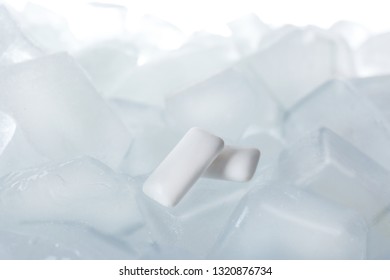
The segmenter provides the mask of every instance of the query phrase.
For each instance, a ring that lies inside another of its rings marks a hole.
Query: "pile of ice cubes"
[[[321,259],[390,259],[390,34],[371,34],[364,27],[348,22],[339,22],[327,30],[311,26],[304,27],[286,26],[271,29],[252,14],[226,24],[228,36],[202,31],[189,35],[169,23],[147,15],[134,27],[128,25],[125,7],[95,3],[82,7],[85,25],[79,27],[89,36],[75,35],[71,20],[29,3],[21,14],[0,5],[0,259]],[[202,178],[175,208],[164,207],[142,194],[142,184],[187,130],[195,125],[224,138],[232,144],[260,149],[262,154],[257,172],[251,182],[245,184]]]

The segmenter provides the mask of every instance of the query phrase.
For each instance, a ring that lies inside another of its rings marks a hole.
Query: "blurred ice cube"
[[[363,219],[353,212],[310,194],[290,187],[281,188],[273,186],[260,189],[256,189],[247,194],[235,211],[229,223],[216,246],[210,254],[212,258],[223,259],[361,259],[365,257],[366,249],[367,228]]]
[[[14,120],[8,115],[0,111],[0,157],[10,141],[14,135],[16,128],[16,124]]]
[[[0,4],[0,66],[19,62],[31,59],[42,55],[41,51],[29,41],[21,31],[13,19],[8,11],[4,6]]]
[[[28,2],[24,8],[23,12],[20,14],[18,19],[22,26],[23,31],[27,34],[32,41],[45,51],[50,53],[62,51],[69,51],[78,47],[78,42],[69,29],[66,19],[60,15],[44,7]]]
[[[244,184],[211,180],[207,179],[201,179],[191,190],[185,198],[174,208],[170,208],[164,207],[149,199],[143,196],[139,198],[140,208],[145,218],[145,222],[150,230],[152,238],[156,241],[161,252],[160,257],[165,257],[169,258],[169,252],[174,251],[182,252],[181,256],[189,258],[204,258],[213,245],[227,220],[240,199],[248,190],[248,184]]]
[[[390,212],[389,210],[384,213],[370,229],[368,237],[367,258],[370,259],[376,259],[389,260],[390,258]]]
[[[342,37],[348,44],[352,49],[356,49],[369,38],[371,34],[370,33],[366,28],[356,23],[347,21],[338,21],[330,27],[329,31]]]
[[[279,119],[279,108],[270,96],[267,90],[264,86],[251,76],[251,73],[244,68],[237,66],[221,72],[214,76],[181,91],[167,99],[166,104],[166,112],[167,120],[173,129],[177,129],[183,133],[192,127],[196,126],[204,128],[217,135],[230,140],[236,141],[242,136],[244,132],[250,125],[255,124],[261,127],[272,127]]]
[[[127,24],[128,39],[136,48],[143,62],[150,62],[163,55],[168,51],[178,49],[185,43],[187,36],[177,27],[170,23],[151,15],[146,15],[136,21],[130,17],[127,18]]]
[[[228,26],[232,33],[232,37],[236,44],[240,52],[244,55],[248,55],[256,51],[265,35],[270,32],[270,28],[266,25],[254,14],[249,14],[228,23]]]
[[[347,207],[354,209],[364,217],[371,223],[390,205],[390,173],[374,161],[363,154],[349,143],[345,141],[328,129],[322,129],[309,134],[307,137],[301,139],[282,153],[280,159],[278,172],[281,179],[294,184],[299,188],[303,188],[333,201]]]
[[[390,76],[374,76],[374,77],[355,79],[353,79],[349,82],[354,86],[354,90],[363,95],[373,103],[381,112],[389,123],[390,121]]]
[[[83,259],[87,260],[96,259],[133,259],[139,257],[129,248],[119,240],[84,226],[75,224],[63,223],[28,223],[21,226],[5,230],[0,230],[0,259],[14,260],[17,259],[35,259],[39,260],[52,259]]]
[[[253,55],[247,60],[253,68],[283,106],[288,109],[312,90],[326,81],[333,78],[349,77],[353,72],[352,58],[349,50],[343,41],[320,29],[312,27],[293,31],[288,33],[275,43]]]
[[[137,55],[136,51],[132,45],[125,41],[116,40],[99,42],[83,48],[75,54],[77,59],[88,74],[99,91],[105,95],[111,92],[116,82],[121,81],[126,72],[135,67],[137,62]]]
[[[55,54],[27,62],[3,68],[0,73],[0,106],[14,117],[26,137],[40,153],[54,160],[62,160],[81,155],[90,155],[113,167],[117,167],[128,149],[131,140],[125,127],[92,86],[80,68],[71,57],[65,54]]]
[[[38,221],[73,222],[85,224],[105,233],[124,233],[135,226],[142,224],[142,219],[138,210],[135,199],[137,188],[134,183],[129,182],[127,178],[117,175],[110,169],[98,161],[87,157],[83,157],[74,160],[54,165],[12,173],[0,179],[0,195],[1,199],[0,206],[1,211],[0,218],[3,224],[9,224]]]
[[[44,156],[37,151],[26,138],[18,125],[17,124],[14,133],[8,144],[0,156],[0,177],[12,172],[34,167],[40,166],[44,164],[49,162],[49,159]]]
[[[390,49],[390,32],[371,37],[363,44],[361,46],[356,53],[358,65],[359,75],[365,77],[369,76],[390,74],[390,55],[388,50]]]
[[[233,64],[238,58],[238,54],[232,42],[225,38],[210,35],[189,42],[180,49],[169,52],[161,58],[152,61],[141,65],[127,72],[123,80],[117,83],[110,95],[112,97],[126,99],[142,103],[159,106],[163,107],[165,97],[206,78]]]
[[[285,135],[291,140],[298,139],[308,132],[323,127],[327,127],[346,140],[350,142],[360,150],[388,169],[390,169],[390,150],[387,148],[390,143],[390,134],[389,125],[383,115],[363,96],[354,90],[348,83],[335,80],[327,83],[315,90],[307,97],[298,104],[292,108],[286,119],[285,126]]]
[[[261,160],[259,164],[265,166],[271,164],[278,159],[280,153],[283,149],[285,145],[285,141],[280,134],[279,131],[271,130],[264,130],[254,126],[247,128],[242,137],[239,141],[239,145],[246,147],[253,147],[258,148],[261,152]],[[261,170],[257,170],[256,173],[257,173]]]

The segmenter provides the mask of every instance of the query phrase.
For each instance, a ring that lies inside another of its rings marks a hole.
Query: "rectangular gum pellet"
[[[143,190],[146,195],[163,205],[169,207],[175,206],[209,166],[222,150],[224,146],[224,141],[220,138],[198,128],[191,128],[149,177],[145,182],[143,186]]]
[[[259,161],[260,155],[260,151],[255,148],[243,148],[230,146],[226,146],[223,150],[208,168],[203,176],[209,178],[232,181],[241,182],[249,181],[253,176],[256,170]]]

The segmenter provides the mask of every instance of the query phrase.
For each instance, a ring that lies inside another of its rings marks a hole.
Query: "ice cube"
[[[361,46],[356,53],[359,75],[364,77],[378,75],[390,74],[390,56],[388,52],[390,45],[390,32],[371,37],[363,44]]]
[[[279,131],[275,130],[264,130],[258,127],[252,126],[247,129],[242,137],[239,141],[239,145],[250,147],[255,147],[261,151],[261,165],[264,166],[271,164],[278,159],[280,153],[283,149],[285,145],[285,141],[281,136]]]
[[[376,76],[374,77],[355,79],[350,80],[351,84],[353,85],[355,90],[362,95],[364,95],[368,99],[379,109],[386,119],[390,122],[390,97],[389,93],[390,89],[390,76]]]
[[[0,111],[0,156],[1,158],[3,152],[7,146],[14,135],[16,128],[16,124],[14,120],[8,115]]]
[[[284,127],[286,136],[291,140],[298,139],[306,133],[313,130],[323,127],[327,127],[346,140],[350,142],[360,150],[388,169],[390,169],[390,152],[387,148],[390,143],[390,134],[389,125],[386,120],[374,106],[363,96],[354,91],[348,83],[335,80],[327,83],[314,91],[306,98],[292,108],[286,119]]]
[[[169,128],[151,128],[150,131],[138,134],[134,139],[128,153],[125,157],[121,166],[122,170],[132,176],[137,176],[149,174],[162,162],[165,156],[170,152],[180,139],[181,135],[174,133]]]
[[[349,143],[345,141],[328,129],[321,129],[310,134],[296,143],[292,145],[281,154],[278,171],[280,178],[289,182],[293,183],[298,187],[309,191],[347,207],[354,209],[364,217],[371,223],[390,205],[390,175],[388,171],[371,159],[362,153]]]
[[[113,85],[118,81],[122,80],[124,75],[129,69],[133,69],[136,65],[137,59],[136,51],[132,45],[122,40],[112,40],[110,41],[106,41],[95,43],[82,49],[75,54],[76,58],[80,63],[81,65],[86,71],[99,91],[105,95],[112,91]]]
[[[361,259],[365,257],[366,247],[367,228],[363,219],[355,213],[347,209],[338,206],[306,192],[288,187],[281,188],[273,186],[256,189],[248,193],[237,208],[215,247],[211,252],[210,257],[221,259]]]
[[[0,4],[0,66],[5,65],[11,64],[31,59],[42,55],[42,52],[27,39],[21,31],[14,20],[12,18],[10,14],[4,6]]]
[[[218,135],[229,141],[237,141],[248,127],[253,124],[266,128],[274,126],[277,122],[279,118],[279,108],[274,101],[269,97],[267,89],[264,86],[251,76],[251,72],[241,66],[237,66],[223,71],[203,81],[181,91],[166,100],[166,114],[167,120],[173,129],[183,132],[194,126],[202,127],[217,135]]]
[[[127,23],[128,39],[137,49],[143,62],[150,62],[164,55],[168,51],[180,48],[184,43],[187,37],[178,27],[166,21],[151,15],[146,15],[136,21],[131,17],[127,17]]]
[[[270,32],[270,28],[261,21],[256,15],[252,13],[235,20],[228,23],[228,26],[232,33],[232,37],[241,53],[244,55],[248,55],[254,52],[258,48],[261,41],[268,32]]]
[[[283,106],[288,109],[312,90],[326,81],[332,78],[336,78],[349,77],[353,71],[351,55],[348,48],[345,43],[325,31],[312,27],[308,27],[304,29],[289,32],[279,40],[265,49],[261,49],[260,51],[249,58],[248,62]]]
[[[116,237],[106,235],[97,231],[81,225],[65,223],[31,223],[5,230],[0,230],[0,259],[12,260],[19,259],[35,259],[39,260],[50,259],[83,259],[87,260],[96,259],[134,259],[140,257]]]
[[[144,196],[139,197],[138,201],[146,223],[151,233],[152,238],[156,242],[160,252],[158,255],[150,256],[153,258],[171,258],[175,256],[178,258],[204,258],[215,242],[220,232],[240,199],[248,190],[249,184],[210,180],[208,179],[200,179],[195,187],[191,189],[188,195],[174,208],[170,208],[164,207]],[[170,254],[173,252],[180,252],[180,255],[174,254]]]
[[[0,219],[3,225],[17,223],[38,221],[73,222],[85,224],[105,233],[123,233],[136,226],[142,225],[142,220],[136,204],[135,197],[137,186],[124,177],[117,175],[110,169],[95,159],[84,157],[55,165],[12,173],[0,179],[0,195],[1,199],[0,206]]]
[[[164,104],[164,98],[170,94],[172,94],[183,88],[193,84],[214,74],[231,65],[238,59],[238,55],[234,46],[230,41],[214,36],[210,38],[210,36],[202,41],[201,39],[190,42],[178,50],[172,51],[160,58],[145,64],[142,64],[138,67],[126,73],[125,77],[122,81],[117,83],[110,95],[111,97],[120,98],[162,107]]]
[[[34,167],[40,166],[44,164],[49,162],[49,159],[40,154],[31,144],[26,138],[18,125],[17,124],[14,133],[8,144],[0,156],[0,177],[12,172]]]
[[[55,160],[62,160],[81,155],[93,156],[114,168],[118,166],[129,147],[131,139],[127,132],[125,127],[104,101],[98,94],[75,61],[66,54],[62,53],[44,57],[34,60],[5,67],[0,72],[0,107],[4,107],[5,111],[10,113],[18,123],[25,136],[41,154]]]
[[[371,34],[370,33],[366,28],[356,23],[347,21],[338,21],[330,27],[329,31],[342,37],[348,44],[350,48],[355,49],[356,49],[369,38]]]
[[[378,219],[374,225],[370,228],[368,238],[367,259],[380,259],[385,260],[383,259],[389,260],[390,258],[390,211],[388,210],[382,214]]]
[[[121,99],[108,99],[108,103],[112,109],[118,116],[126,126],[128,130],[132,136],[136,137],[143,134],[152,133],[157,130],[161,129],[166,128],[166,124],[163,118],[163,113],[160,108],[146,105]]]
[[[29,2],[25,5],[24,9],[18,18],[21,23],[23,31],[31,38],[33,42],[46,52],[51,53],[62,51],[69,51],[77,48],[79,44],[69,29],[67,21],[64,17],[44,7]]]

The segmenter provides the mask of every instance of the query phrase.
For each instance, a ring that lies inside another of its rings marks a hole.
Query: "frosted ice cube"
[[[95,90],[80,68],[71,57],[65,54],[56,54],[34,60],[5,67],[0,72],[0,107],[4,107],[5,111],[10,113],[18,123],[25,136],[41,154],[55,160],[62,160],[81,155],[90,155],[113,167],[117,167],[129,148],[131,139],[127,132],[125,127]]]
[[[110,96],[158,106],[163,106],[165,97],[178,91],[212,75],[233,64],[238,58],[238,54],[232,42],[216,36],[210,36],[203,40],[199,39],[189,43],[177,50],[169,52],[164,56],[158,59],[145,64],[139,62],[140,66],[126,73],[125,79],[116,84]]]
[[[142,221],[136,204],[135,197],[137,187],[125,178],[115,174],[112,170],[96,160],[87,157],[83,157],[71,161],[52,166],[11,173],[0,180],[0,195],[1,199],[0,206],[1,211],[0,218],[3,225],[16,223],[38,221],[62,221],[84,223],[100,231],[108,233],[123,233],[135,226],[142,225]]]
[[[159,18],[150,15],[146,15],[136,21],[135,22],[133,17],[127,17],[127,23],[128,39],[137,49],[143,62],[149,62],[163,55],[168,51],[180,48],[184,43],[187,38],[185,34],[177,27],[170,23]]]
[[[358,66],[359,76],[368,76],[390,74],[390,56],[388,52],[390,48],[390,32],[371,37],[359,48],[356,54]]]
[[[223,71],[203,81],[181,91],[166,100],[166,114],[167,120],[171,127],[183,133],[192,127],[196,126],[204,128],[213,133],[231,141],[237,141],[248,127],[253,124],[257,124],[262,127],[269,127],[277,123],[279,116],[279,108],[273,100],[269,97],[267,89],[260,83],[252,77],[250,72],[243,67],[237,66]]]
[[[68,51],[77,48],[78,43],[69,29],[67,21],[64,17],[44,7],[29,2],[25,5],[24,9],[18,18],[23,30],[33,41],[35,43],[46,52],[51,53],[61,51]]]
[[[118,115],[127,128],[133,137],[136,138],[137,136],[149,133],[154,133],[154,131],[160,129],[165,128],[166,125],[161,108],[146,105],[122,99],[108,99],[108,103],[114,112]]]
[[[366,28],[356,23],[347,21],[338,21],[330,27],[329,31],[342,37],[348,44],[352,49],[356,49],[369,38],[371,34],[370,33]]]
[[[332,204],[327,201],[305,192],[288,187],[282,188],[271,186],[261,189],[256,189],[246,195],[244,199],[237,208],[211,254],[211,258],[226,259],[361,259],[365,257],[366,247],[367,228],[363,219],[349,210]]]
[[[354,91],[352,87],[347,83],[335,80],[327,83],[314,91],[306,98],[292,108],[286,119],[284,128],[286,136],[291,140],[298,139],[306,133],[321,127],[327,127],[346,140],[350,142],[360,150],[388,169],[390,169],[390,150],[387,148],[390,143],[390,134],[389,125],[386,120],[372,104],[363,96]]]
[[[271,164],[278,159],[280,153],[283,149],[285,145],[285,142],[278,131],[272,130],[264,130],[260,128],[256,127],[249,127],[244,133],[242,137],[239,141],[239,145],[250,147],[255,147],[261,151],[261,160],[260,165],[265,166]],[[256,173],[260,172],[258,169]]]
[[[21,31],[15,22],[12,18],[10,14],[4,6],[0,4],[0,66],[19,62],[31,59],[42,55],[42,52],[27,39]]]
[[[49,162],[49,159],[48,159],[39,153],[37,151],[26,138],[18,125],[17,125],[15,129],[14,133],[8,144],[0,156],[0,177],[5,175],[11,172],[16,171],[23,169],[35,167],[42,165]]]
[[[139,256],[119,240],[112,236],[105,235],[94,230],[81,225],[62,223],[32,223],[5,230],[0,230],[0,259],[12,260],[17,259],[36,259],[40,260],[45,259],[84,259],[88,260],[93,259],[131,259],[138,258]]]
[[[175,208],[170,208],[164,207],[144,196],[139,197],[138,201],[146,223],[151,233],[152,238],[154,239],[158,246],[160,253],[154,257],[169,258],[173,257],[168,253],[177,251],[182,253],[179,258],[185,257],[188,258],[204,258],[213,245],[224,225],[242,196],[248,191],[249,185],[247,184],[201,179],[197,182],[196,187],[192,188],[188,194]]]
[[[235,42],[238,48],[243,55],[247,55],[254,52],[258,48],[261,41],[268,32],[270,32],[270,28],[266,25],[254,14],[249,14],[228,23],[228,26],[232,33],[232,38]]]
[[[351,54],[344,42],[334,37],[322,30],[313,27],[309,27],[304,29],[291,32],[284,36],[278,41],[267,48],[260,51],[249,58],[248,62],[258,74],[260,79],[264,81],[275,96],[285,108],[289,108],[315,88],[331,78],[348,77],[353,71]]]
[[[386,259],[386,260],[390,259],[390,212],[388,209],[387,211],[381,215],[374,225],[370,228],[368,237],[367,258],[370,259]]]
[[[1,158],[3,152],[14,135],[16,128],[16,124],[14,120],[8,115],[0,111],[0,156]]]
[[[362,153],[349,143],[345,141],[328,129],[321,129],[310,134],[290,147],[281,154],[278,171],[280,178],[287,181],[295,184],[298,188],[303,188],[333,201],[342,205],[353,209],[360,213],[370,223],[388,207],[390,206],[390,175],[388,171],[371,159]]]
[[[390,89],[390,76],[376,76],[374,77],[355,79],[350,80],[351,84],[353,85],[355,90],[359,93],[363,95],[368,99],[379,109],[386,119],[390,122],[390,97],[389,93]]]
[[[130,150],[126,155],[121,166],[122,170],[132,176],[136,176],[148,174],[152,172],[179,141],[182,135],[173,132],[169,129],[165,128],[151,128],[150,131],[138,134],[133,140]]]
[[[98,42],[84,48],[75,54],[76,58],[91,78],[93,83],[102,93],[106,95],[112,90],[113,86],[117,81],[121,80],[127,71],[135,67],[137,62],[136,51],[132,45],[124,41],[118,40],[112,40],[110,41]]]

